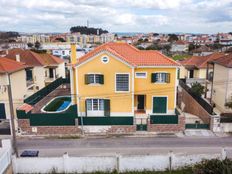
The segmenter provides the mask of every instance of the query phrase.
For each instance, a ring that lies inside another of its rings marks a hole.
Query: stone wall
[[[183,115],[179,115],[178,122],[178,124],[150,124],[150,120],[148,118],[148,123],[147,128],[148,132],[179,132],[184,131],[185,127],[185,117]]]
[[[68,135],[79,134],[81,133],[81,129],[78,128],[78,126],[33,126],[35,127],[30,126],[30,124],[29,119],[18,119],[18,126],[21,130],[21,134],[24,135]]]
[[[29,119],[18,119],[18,127],[20,128],[22,136],[23,135],[67,135],[80,134],[81,132],[81,127],[80,125],[72,126],[33,126],[35,127],[30,126],[30,124]],[[85,130],[86,127],[92,127],[90,126],[84,126],[85,134],[86,133],[93,133],[117,134],[128,134],[136,132],[136,125],[115,125],[109,126],[91,126],[94,127],[98,127],[98,132],[92,131],[94,132],[91,132],[91,129],[88,131]],[[97,129],[92,129],[95,130]]]
[[[136,125],[121,125],[117,126],[112,126],[110,127],[112,128],[108,129],[107,133],[112,134],[128,134],[136,132]]]
[[[187,91],[180,87],[178,87],[178,104],[181,109],[185,112],[198,116],[204,123],[208,124],[210,123],[210,119],[211,115],[193,98]]]

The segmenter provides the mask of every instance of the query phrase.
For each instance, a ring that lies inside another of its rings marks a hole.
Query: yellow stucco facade
[[[138,100],[137,102],[138,95],[144,95],[144,109],[147,114],[151,114],[153,105],[153,97],[156,96],[161,97],[159,96],[167,97],[167,113],[165,114],[173,113],[176,106],[175,104],[176,98],[177,72],[177,67],[138,67],[134,67],[118,58],[112,55],[107,52],[101,52],[83,63],[77,66],[76,67],[77,74],[76,81],[77,85],[76,90],[78,102],[78,106],[79,114],[86,115],[86,99],[110,99],[110,110],[111,116],[134,116],[137,108]],[[116,92],[116,73],[122,73],[129,74],[129,91],[123,92]],[[151,83],[151,74],[157,72],[164,72],[170,74],[170,83]],[[104,75],[104,84],[85,84],[85,74],[100,74]],[[146,78],[137,78],[136,75],[137,72],[146,72]],[[108,62],[106,63],[102,62],[102,57],[108,57]]]

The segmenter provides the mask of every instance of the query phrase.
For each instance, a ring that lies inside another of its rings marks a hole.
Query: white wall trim
[[[97,53],[93,56],[89,58],[83,62],[77,65],[76,67],[79,67],[91,61],[99,56],[99,55],[104,54],[104,53],[109,55],[119,61],[123,63],[129,67],[131,68],[134,67],[127,62],[116,56],[108,51],[104,50],[103,50]]]

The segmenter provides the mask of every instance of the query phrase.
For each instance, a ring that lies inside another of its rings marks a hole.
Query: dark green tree
[[[192,93],[199,97],[201,97],[201,96],[204,92],[204,86],[203,86],[199,83],[197,82],[193,84],[191,88]]]
[[[178,36],[175,34],[169,34],[168,37],[169,35],[168,42],[173,42],[178,40]]]
[[[34,45],[33,44],[29,42],[28,44],[27,42],[27,46],[30,48],[32,48]]]
[[[36,41],[34,45],[35,48],[38,49],[39,49],[41,45],[40,42]]]

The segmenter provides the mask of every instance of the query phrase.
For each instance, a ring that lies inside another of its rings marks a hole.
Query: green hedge
[[[151,115],[150,118],[150,123],[153,124],[178,124],[178,115]]]
[[[134,123],[134,117],[82,117],[83,120],[83,125],[100,125],[98,126],[103,125],[133,125]],[[81,119],[80,117],[78,118],[79,124],[80,126],[82,123],[81,124]]]

